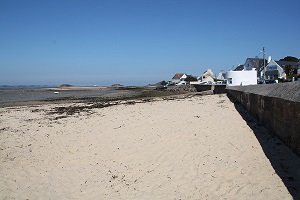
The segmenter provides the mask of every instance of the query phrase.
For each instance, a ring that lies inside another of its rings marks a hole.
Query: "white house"
[[[224,80],[225,78],[226,73],[222,71],[220,72],[219,73],[217,77],[218,80]]]
[[[211,69],[207,69],[202,75],[200,78],[201,82],[214,82],[214,74],[212,70]]]
[[[275,61],[273,60],[271,60],[265,68],[262,67],[259,72],[260,77],[263,77],[268,80],[272,80],[280,78],[286,78],[286,75],[283,68]]]
[[[225,77],[227,81],[227,85],[231,86],[246,85],[256,85],[257,83],[257,72],[254,67],[252,70],[234,71],[227,71]]]
[[[187,74],[183,73],[176,73],[173,77],[171,81],[172,83],[176,84],[180,82],[181,81],[185,80],[187,78]]]

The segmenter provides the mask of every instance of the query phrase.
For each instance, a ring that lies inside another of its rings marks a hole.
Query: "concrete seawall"
[[[197,85],[194,85],[195,89],[196,87],[197,92],[210,91],[214,92],[212,93],[215,94],[222,94],[226,93],[226,85],[220,85],[204,84],[199,85],[201,84]]]
[[[262,124],[267,128],[274,133],[283,141],[295,152],[300,156],[300,82],[299,81],[295,82],[289,83],[284,83],[265,85],[242,86],[226,87],[227,95],[234,101],[240,103]]]

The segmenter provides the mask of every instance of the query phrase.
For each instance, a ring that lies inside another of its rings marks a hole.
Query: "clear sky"
[[[233,65],[243,64],[247,57],[263,56],[259,53],[261,49],[265,45],[267,56],[271,55],[275,59],[279,59],[288,55],[300,57],[300,0],[247,0],[140,0],[35,0],[0,0],[0,84],[56,84],[67,83],[81,85],[109,85],[115,83],[130,85],[141,85],[170,79],[177,72],[182,72],[199,75],[208,68],[212,68],[215,73],[232,68]]]

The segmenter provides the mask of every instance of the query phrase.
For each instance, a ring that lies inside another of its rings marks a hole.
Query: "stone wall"
[[[166,89],[169,91],[186,92],[200,92],[211,91],[211,94],[225,94],[226,92],[226,85],[219,85],[205,84],[201,84],[195,85],[197,84],[189,85],[174,86],[170,86]]]
[[[257,120],[267,128],[278,136],[283,141],[295,152],[300,156],[300,82],[299,81],[295,82],[289,83],[269,84],[248,86],[242,86],[226,87],[227,94],[232,100],[242,104]]]
[[[213,85],[213,90],[214,94],[225,94],[226,92],[226,85]]]
[[[195,87],[192,85],[183,85],[179,86],[170,86],[166,89],[169,91],[182,92],[197,92]]]

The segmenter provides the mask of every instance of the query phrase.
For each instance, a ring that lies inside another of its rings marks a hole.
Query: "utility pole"
[[[265,67],[265,49],[263,46],[263,69],[264,77],[264,81],[266,79],[265,72],[266,72]]]

